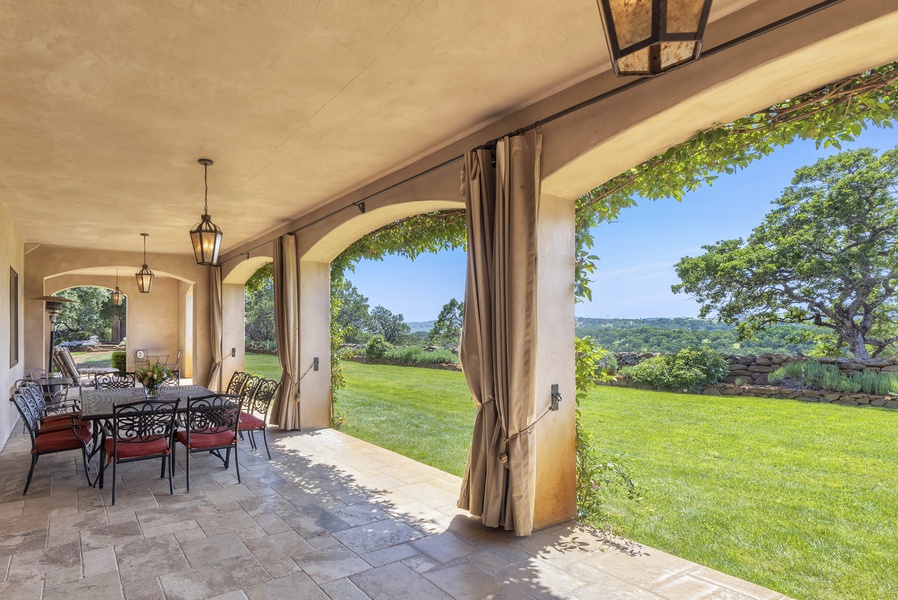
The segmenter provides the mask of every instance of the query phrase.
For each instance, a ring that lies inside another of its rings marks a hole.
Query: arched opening
[[[139,293],[133,275],[140,267],[132,265],[110,265],[106,266],[74,269],[45,276],[43,281],[44,293],[50,296],[61,290],[83,286],[93,286],[111,290],[118,286],[128,298],[126,320],[128,326],[124,349],[126,353],[127,369],[132,371],[136,362],[132,352],[136,349],[142,349],[170,364],[178,363],[183,379],[194,378],[194,364],[196,335],[194,282],[172,273],[156,269],[152,292],[148,294]],[[45,335],[45,345],[49,336]]]
[[[222,381],[225,386],[235,371],[247,370],[246,353],[247,344],[246,327],[247,314],[246,309],[246,283],[261,269],[272,263],[272,257],[263,255],[248,257],[232,267],[222,279],[222,305],[223,309],[222,340],[223,355],[222,360]]]
[[[117,351],[124,351],[124,339],[127,333],[127,296],[123,297],[120,305],[114,304],[111,297],[112,289],[102,286],[94,286],[84,285],[65,288],[57,291],[54,295],[72,300],[63,304],[60,313],[52,317],[49,322],[50,336],[48,343],[51,350],[60,347],[68,348],[77,366],[81,368],[112,367],[112,352]]]

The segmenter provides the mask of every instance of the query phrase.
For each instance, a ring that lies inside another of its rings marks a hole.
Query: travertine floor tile
[[[430,600],[451,600],[451,596],[442,591],[432,583],[401,563],[392,563],[349,578],[357,587],[373,599],[418,598],[426,598]]]
[[[249,600],[283,600],[289,598],[301,598],[305,600],[328,600],[328,596],[307,574],[299,573],[254,586],[248,589],[246,593]]]
[[[348,548],[333,548],[306,555],[305,557],[295,559],[299,565],[316,583],[320,584],[356,574],[371,568],[369,564],[360,558]]]
[[[85,485],[77,453],[41,462],[27,498],[21,496],[29,459],[27,439],[14,435],[0,454],[0,593],[1,600],[104,599],[145,600],[304,598],[358,599],[487,598],[494,600],[525,600],[532,598],[667,600],[683,598],[709,600],[783,600],[780,594],[632,542],[607,536],[575,523],[551,527],[526,538],[482,526],[479,520],[454,507],[460,479],[332,430],[305,433],[270,431],[273,461],[243,445],[239,451],[243,484],[238,484],[234,467],[226,471],[219,459],[198,453],[191,458],[191,493],[186,493],[183,449],[175,473],[176,493],[169,495],[167,481],[158,478],[158,463],[134,463],[121,468],[116,506],[111,505],[110,480],[102,491]]]
[[[376,522],[338,532],[333,535],[339,541],[359,554],[365,553],[421,538],[421,533],[407,524],[390,519]]]
[[[458,564],[443,568],[430,571],[422,575],[428,580],[457,600],[475,600],[493,595],[501,591],[505,585],[503,580],[480,569],[476,566],[466,561]]]

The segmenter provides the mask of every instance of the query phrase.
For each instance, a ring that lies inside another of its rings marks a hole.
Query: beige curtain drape
[[[296,238],[292,233],[278,238],[275,243],[273,267],[274,281],[274,306],[278,359],[282,370],[281,385],[270,412],[270,422],[285,430],[295,430],[300,428],[300,418],[297,376],[298,372],[299,336],[298,273]]]
[[[222,355],[223,325],[222,298],[222,279],[220,266],[212,266],[210,270],[210,340],[212,359],[212,364],[206,387],[213,392],[221,392],[221,373],[223,360]]]
[[[462,194],[466,204],[468,253],[464,319],[460,349],[461,363],[477,408],[472,442],[458,506],[481,518],[484,525],[512,530],[518,535],[531,535],[533,520],[535,471],[530,425],[534,418],[535,394],[536,234],[540,171],[541,137],[533,131],[523,135],[503,139],[497,143],[494,168],[488,149],[466,153],[462,176]]]

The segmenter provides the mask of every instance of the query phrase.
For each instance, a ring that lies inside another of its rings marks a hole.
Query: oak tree
[[[745,338],[772,324],[809,322],[833,330],[840,345],[847,345],[854,357],[860,359],[876,356],[898,340],[894,334],[896,291],[898,281],[898,148],[879,155],[871,148],[843,152],[797,170],[792,183],[774,203],[775,207],[746,240],[726,240],[704,247],[704,255],[682,258],[675,266],[682,283],[672,286],[673,291],[691,294],[701,303],[700,317],[715,316],[736,327]]]

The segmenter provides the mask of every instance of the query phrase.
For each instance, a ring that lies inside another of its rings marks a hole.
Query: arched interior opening
[[[272,262],[272,258],[263,254],[244,259],[232,267],[222,279],[222,307],[223,311],[222,338],[223,355],[222,360],[222,381],[225,386],[235,371],[246,370],[246,347],[247,343],[246,332],[246,282],[259,270]]]
[[[125,348],[128,370],[133,370],[135,365],[133,350],[144,349],[151,355],[165,359],[160,362],[178,363],[183,378],[194,378],[195,346],[195,283],[181,276],[161,270],[155,270],[152,290],[149,294],[139,293],[133,274],[141,267],[132,265],[111,265],[100,267],[81,268],[44,276],[44,295],[52,295],[61,290],[82,286],[95,286],[111,290],[118,286],[128,299],[126,320],[128,324]],[[49,344],[49,336],[45,335],[45,344]]]

